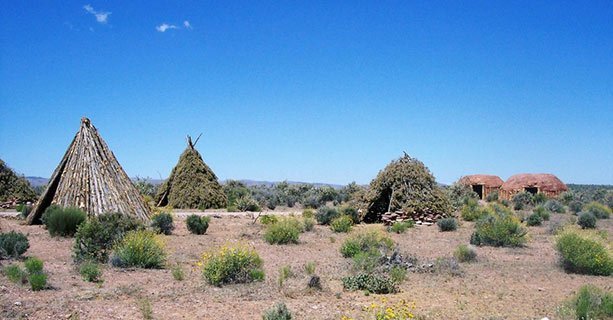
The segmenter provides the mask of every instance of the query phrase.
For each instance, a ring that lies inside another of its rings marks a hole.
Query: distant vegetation
[[[15,200],[20,202],[33,201],[36,199],[36,195],[34,191],[27,180],[22,176],[17,175],[11,168],[7,166],[5,162],[0,159],[0,202]]]

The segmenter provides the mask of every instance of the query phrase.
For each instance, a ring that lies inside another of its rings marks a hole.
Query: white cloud
[[[190,30],[193,29],[189,21],[185,20],[183,23],[183,24],[185,28],[186,29]]]
[[[164,23],[156,27],[156,30],[160,32],[164,32],[169,29],[178,29],[178,27],[174,25],[171,25]]]
[[[108,22],[108,19],[111,14],[111,12],[96,11],[91,5],[88,4],[83,6],[83,9],[87,12],[95,16],[95,17],[98,23],[105,24]]]

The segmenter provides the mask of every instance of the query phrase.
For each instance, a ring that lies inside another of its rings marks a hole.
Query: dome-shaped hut
[[[458,180],[458,184],[466,185],[471,187],[473,191],[479,195],[480,199],[485,199],[490,193],[499,191],[504,182],[501,178],[495,175],[476,174],[474,175],[470,175],[464,176]]]
[[[525,191],[533,194],[542,193],[549,197],[554,197],[569,189],[559,178],[552,174],[518,174],[510,177],[501,187],[501,197],[504,199],[510,199],[517,193]]]

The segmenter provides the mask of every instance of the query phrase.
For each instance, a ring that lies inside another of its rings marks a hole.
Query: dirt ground
[[[42,226],[27,226],[15,218],[0,217],[0,226],[3,232],[15,230],[28,234],[30,248],[25,255],[43,258],[51,289],[33,292],[27,287],[11,283],[4,275],[0,275],[0,319],[142,319],[146,309],[151,309],[153,319],[261,319],[262,312],[283,300],[297,319],[340,319],[342,315],[358,316],[362,307],[381,300],[380,295],[343,291],[340,278],[350,273],[351,263],[338,252],[347,234],[334,234],[327,226],[316,226],[313,232],[302,233],[298,245],[270,245],[262,240],[263,228],[244,214],[228,215],[221,213],[207,213],[216,215],[205,235],[191,235],[185,227],[185,214],[177,214],[174,235],[165,236],[170,265],[178,263],[185,272],[185,281],[174,281],[170,268],[158,270],[121,269],[103,266],[103,284],[83,282],[71,260],[72,238],[52,238]],[[539,227],[529,227],[529,243],[523,248],[504,248],[478,247],[478,262],[461,264],[462,276],[456,276],[446,273],[409,273],[398,294],[385,295],[391,303],[403,299],[416,304],[415,313],[423,319],[556,319],[556,309],[582,285],[590,283],[611,290],[613,285],[610,277],[567,274],[558,266],[553,237],[548,231],[549,224],[568,219],[570,214],[552,214],[552,220]],[[219,288],[207,285],[195,263],[204,251],[233,241],[242,241],[256,248],[263,260],[266,278],[263,282],[226,286]],[[467,244],[474,227],[472,223],[462,222],[458,231],[442,233],[435,226],[410,228],[405,234],[390,234],[403,253],[411,253],[425,260],[451,256],[458,244]],[[316,274],[322,278],[323,291],[310,291],[306,289],[308,279],[303,266],[310,261],[316,262]],[[279,269],[288,264],[296,274],[281,289],[278,284]],[[599,229],[604,230],[611,236],[613,224],[610,220],[599,220]],[[354,230],[368,227],[384,229],[382,225],[360,226]],[[2,260],[3,266],[14,261]]]

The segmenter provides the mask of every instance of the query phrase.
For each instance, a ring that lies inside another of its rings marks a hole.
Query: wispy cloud
[[[170,29],[178,29],[178,27],[177,26],[164,23],[156,27],[156,30],[160,32],[164,32]]]
[[[96,11],[92,6],[88,4],[83,6],[83,9],[87,12],[95,16],[95,17],[98,23],[105,24],[108,22],[108,19],[112,12]]]
[[[193,28],[190,22],[186,20],[184,21],[183,22],[182,27],[173,24],[163,23],[155,27],[158,32],[166,32],[167,30],[174,29],[179,29],[192,30]]]

